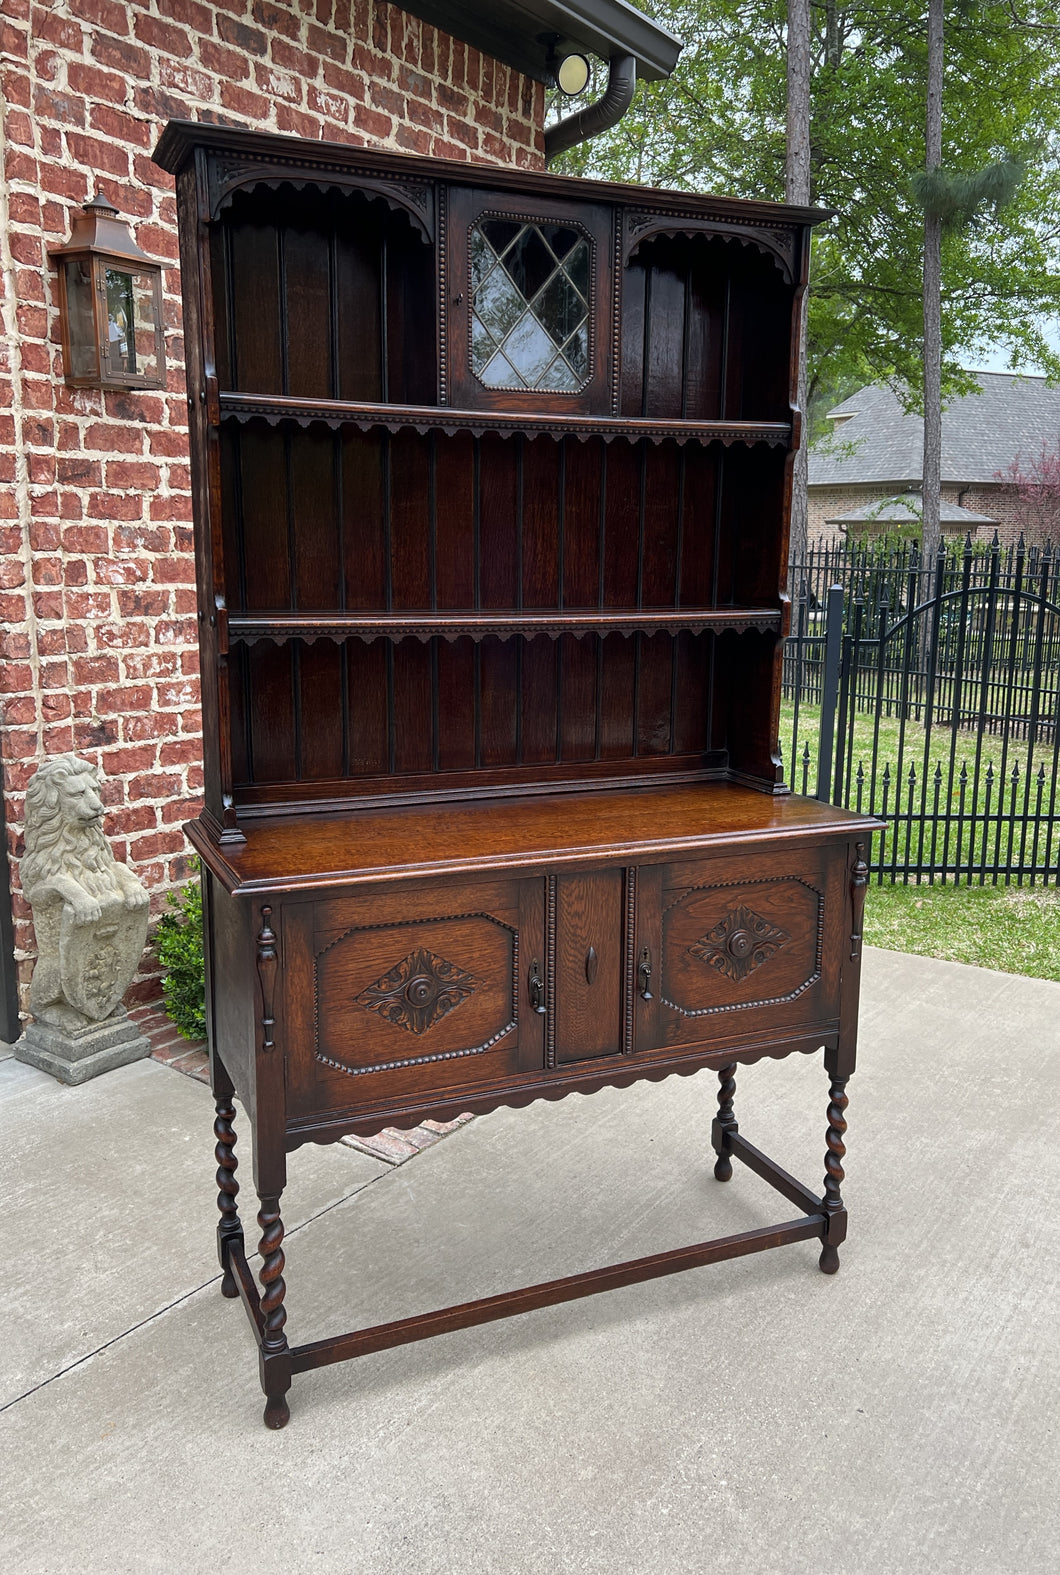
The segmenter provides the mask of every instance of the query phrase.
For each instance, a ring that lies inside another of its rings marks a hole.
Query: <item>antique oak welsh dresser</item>
[[[419,1338],[800,1239],[820,1238],[822,1270],[834,1272],[847,1221],[841,1195],[846,1080],[854,1068],[861,922],[872,821],[786,792],[776,750],[790,479],[800,424],[791,395],[813,210],[555,178],[188,123],[169,124],[154,157],[178,178],[206,748],[205,810],[188,832],[203,861],[223,1294],[243,1299],[258,1345],[267,1426],[284,1426],[292,1374]],[[739,1158],[794,1205],[798,1219],[300,1346],[287,1342],[281,1212],[287,1153],[303,1144],[708,1068],[721,1078],[713,1137],[719,1181]],[[830,1082],[823,1196],[788,1175],[738,1133],[733,1104],[737,1063],[823,1049]],[[237,1197],[233,1094],[252,1121],[262,1260],[260,1295],[246,1261]]]

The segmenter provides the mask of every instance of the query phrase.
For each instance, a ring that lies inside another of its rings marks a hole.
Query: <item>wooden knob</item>
[[[743,929],[737,929],[730,934],[726,943],[727,949],[735,959],[742,960],[749,955],[755,944],[755,938],[750,931]]]

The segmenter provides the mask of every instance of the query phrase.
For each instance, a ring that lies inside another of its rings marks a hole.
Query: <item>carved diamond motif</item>
[[[421,947],[412,952],[356,997],[354,1003],[379,1014],[388,1022],[417,1035],[423,1034],[474,993],[474,979],[468,972]]]
[[[734,982],[741,981],[780,950],[791,938],[789,934],[749,908],[742,906],[728,914],[703,937],[689,947],[689,953]]]

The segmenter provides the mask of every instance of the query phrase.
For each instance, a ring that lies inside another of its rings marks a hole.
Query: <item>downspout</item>
[[[616,125],[629,108],[634,95],[637,77],[636,60],[632,54],[613,56],[609,64],[609,76],[606,90],[600,98],[585,108],[546,129],[544,135],[544,143],[546,164],[568,149]]]

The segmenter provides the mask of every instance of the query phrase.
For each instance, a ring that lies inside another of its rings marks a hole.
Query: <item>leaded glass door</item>
[[[610,328],[613,310],[609,216],[588,205],[513,201],[513,194],[466,191],[454,192],[448,245],[450,286],[447,314],[450,383],[447,402],[457,406],[610,414]]]

